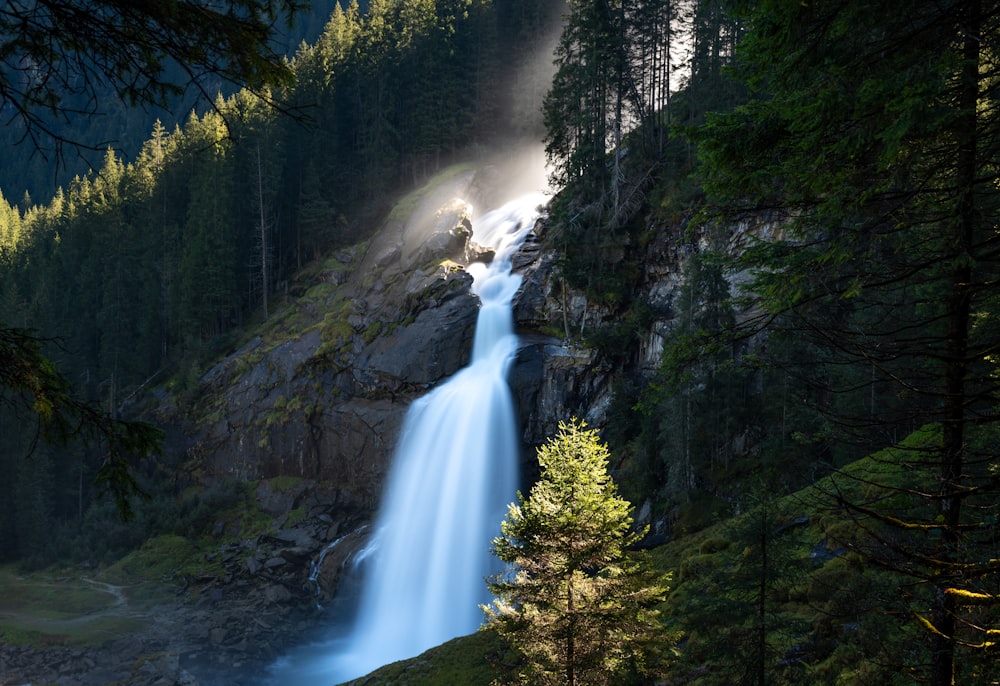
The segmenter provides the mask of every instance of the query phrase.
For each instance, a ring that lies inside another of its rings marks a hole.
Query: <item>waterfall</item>
[[[363,555],[361,593],[356,619],[347,636],[328,649],[328,654],[284,658],[272,670],[283,684],[332,684],[359,677],[385,664],[413,656],[453,638],[476,631],[483,619],[479,604],[490,601],[484,578],[498,569],[489,549],[517,489],[518,438],[512,399],[506,377],[518,345],[512,323],[511,302],[520,285],[520,276],[511,272],[511,257],[534,225],[545,196],[536,193],[511,202],[473,221],[473,241],[495,248],[496,256],[489,265],[473,264],[468,269],[474,278],[472,290],[481,300],[470,364],[411,405],[405,420],[372,537]]]

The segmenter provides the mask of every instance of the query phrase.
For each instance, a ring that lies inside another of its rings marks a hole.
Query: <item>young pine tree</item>
[[[519,493],[519,504],[511,504],[500,536],[493,541],[493,553],[512,568],[489,579],[489,588],[497,599],[484,609],[490,627],[495,628],[521,658],[513,682],[540,684],[622,684],[641,675],[661,671],[660,650],[667,643],[653,606],[665,597],[667,577],[655,576],[628,548],[645,534],[632,529],[631,504],[617,495],[617,487],[607,472],[609,450],[583,421],[560,422],[559,433],[537,451],[542,474],[526,499]]]

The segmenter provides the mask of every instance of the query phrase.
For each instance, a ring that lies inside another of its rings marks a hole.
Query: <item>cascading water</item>
[[[489,265],[475,263],[468,268],[474,279],[472,289],[481,301],[470,365],[409,407],[374,533],[362,556],[365,560],[357,618],[349,634],[323,655],[286,657],[271,670],[282,684],[332,684],[358,677],[382,665],[416,655],[449,639],[476,631],[483,617],[478,605],[489,600],[484,578],[498,568],[489,548],[517,488],[518,441],[511,394],[505,377],[518,345],[512,326],[511,302],[520,284],[520,276],[511,273],[510,259],[536,221],[545,196],[532,193],[474,220],[473,240],[496,249],[496,256]]]

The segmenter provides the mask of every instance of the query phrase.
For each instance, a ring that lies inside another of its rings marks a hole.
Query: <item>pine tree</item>
[[[617,684],[635,672],[662,672],[657,650],[665,643],[654,605],[665,597],[667,578],[655,578],[628,549],[646,533],[632,530],[631,504],[617,495],[617,487],[607,472],[609,453],[595,431],[587,429],[583,421],[559,424],[559,432],[537,451],[541,474],[527,499],[518,494],[519,504],[511,504],[500,536],[493,541],[494,554],[513,569],[490,578],[489,588],[498,599],[484,609],[490,622],[523,658],[520,677],[536,684]]]
[[[559,187],[568,186],[585,194],[588,201],[600,200],[609,189],[610,181],[606,156],[620,142],[613,139],[621,94],[615,75],[621,67],[622,35],[617,13],[610,3],[603,0],[573,0],[556,53],[557,72],[544,103],[545,122],[547,131],[546,151],[553,168],[553,183]]]

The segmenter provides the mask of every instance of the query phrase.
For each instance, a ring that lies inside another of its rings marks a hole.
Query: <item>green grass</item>
[[[404,684],[411,686],[488,686],[497,675],[488,662],[488,658],[503,648],[495,633],[481,631],[468,636],[457,638],[431,649],[412,659],[396,662],[382,667],[367,676],[348,682],[352,686],[398,686]]]
[[[48,574],[19,575],[12,566],[2,566],[0,570],[0,617],[25,612],[52,619],[62,619],[92,613],[109,608],[116,603],[116,598],[106,591],[79,578],[63,577],[54,578]]]
[[[121,604],[117,596],[97,584],[89,583],[78,575],[53,573],[18,574],[15,568],[7,565],[0,567],[0,642],[39,648],[56,645],[84,647],[98,645],[108,639],[137,630],[146,621],[117,611]]]
[[[99,578],[105,581],[116,584],[132,584],[142,582],[159,582],[183,573],[196,574],[205,572],[205,563],[201,560],[197,546],[186,538],[172,534],[166,534],[147,540],[140,549],[130,553],[103,571]]]

